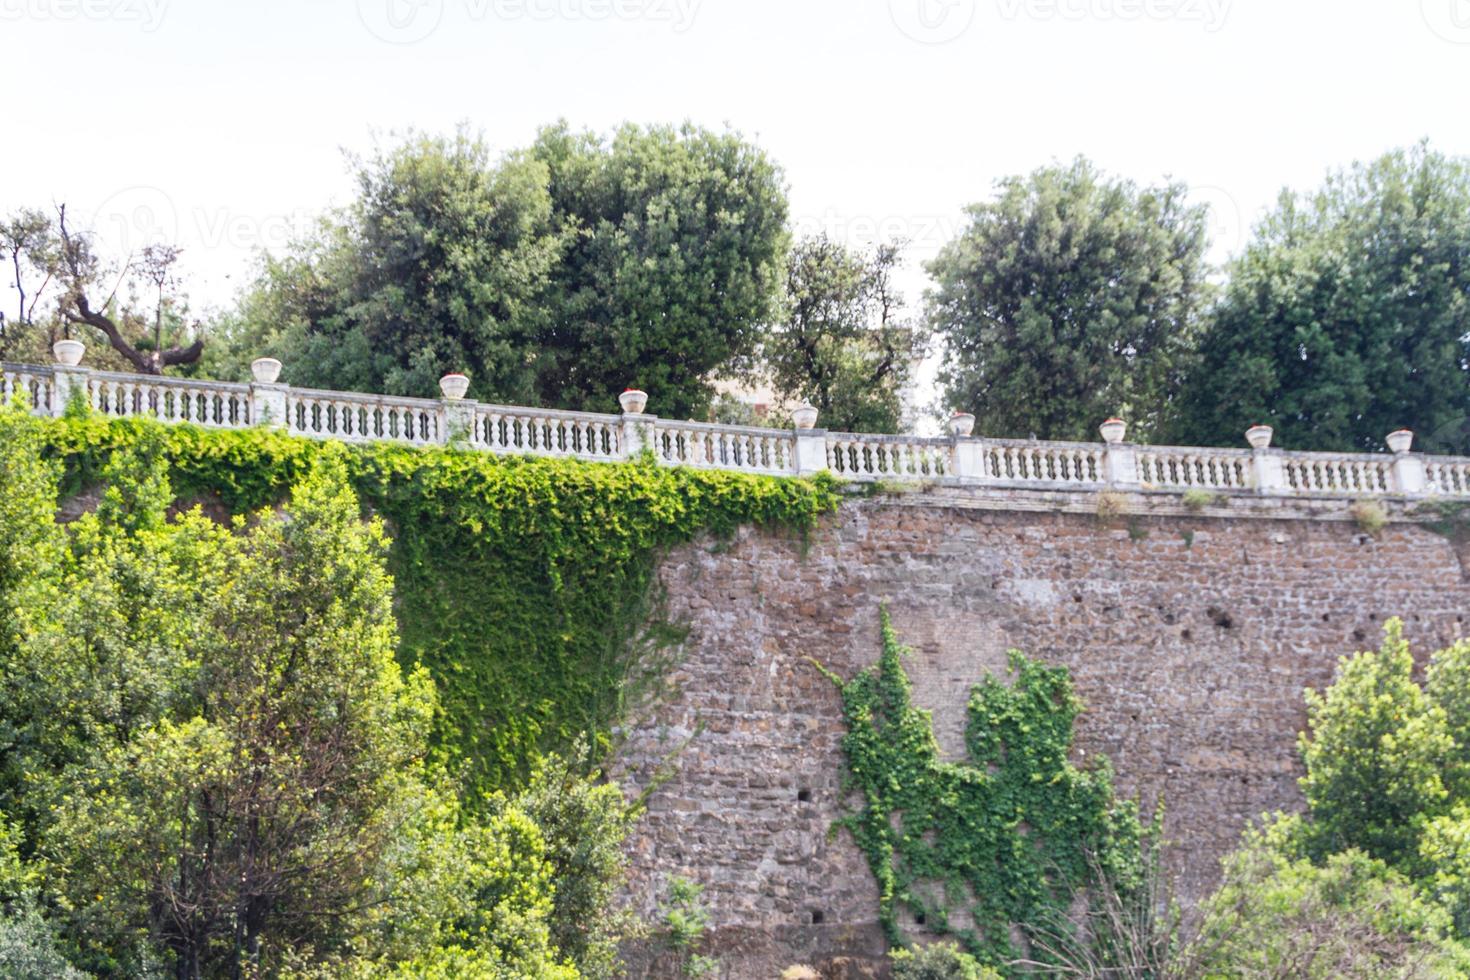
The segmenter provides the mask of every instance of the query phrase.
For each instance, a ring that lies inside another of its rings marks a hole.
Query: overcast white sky
[[[0,0],[0,51],[5,69],[0,209],[67,201],[118,252],[162,236],[181,244],[195,302],[225,303],[247,275],[254,248],[278,246],[326,204],[345,202],[351,191],[341,150],[368,150],[377,135],[409,127],[442,132],[465,120],[501,149],[525,144],[539,125],[560,118],[602,131],[623,120],[730,125],[758,141],[786,170],[795,224],[861,244],[876,237],[907,236],[915,267],[959,226],[962,205],[985,197],[997,177],[1084,152],[1111,171],[1149,182],[1168,174],[1188,182],[1216,209],[1216,257],[1237,249],[1250,222],[1283,185],[1311,187],[1329,168],[1425,137],[1448,152],[1470,154],[1470,0],[855,0],[849,3],[764,0],[215,0]],[[924,279],[915,270],[906,279],[913,294]]]

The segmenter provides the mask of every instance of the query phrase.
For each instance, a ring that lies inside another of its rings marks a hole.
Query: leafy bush
[[[1000,975],[990,968],[983,967],[970,955],[964,952],[952,943],[938,942],[907,949],[897,949],[889,953],[892,964],[892,975],[895,980],[999,980]]]
[[[698,952],[698,947],[708,927],[709,917],[702,900],[702,886],[683,877],[673,876],[668,883],[668,896],[660,911],[669,946],[678,954],[682,971],[686,977],[701,977],[714,972],[717,967],[717,960]]]
[[[1450,919],[1444,910],[1421,898],[1406,878],[1356,849],[1330,855],[1322,865],[1290,856],[1267,835],[1255,834],[1226,862],[1224,884],[1203,906],[1204,919],[1199,938],[1181,961],[1177,977],[1210,976],[1249,978],[1289,977],[1313,980],[1458,977],[1470,974],[1470,951],[1450,938]]]
[[[1355,847],[1402,870],[1411,871],[1416,863],[1423,821],[1446,810],[1449,798],[1444,783],[1445,766],[1455,747],[1444,709],[1433,702],[1413,679],[1414,662],[1398,619],[1388,621],[1381,650],[1361,653],[1340,660],[1333,683],[1325,693],[1306,692],[1310,734],[1299,737],[1307,774],[1301,781],[1310,817],[1303,825],[1309,855],[1318,858]]]
[[[7,975],[33,970],[64,975],[59,956],[106,975],[147,976],[164,969],[186,978],[232,975],[379,975],[461,951],[500,976],[577,977],[551,940],[554,867],[541,828],[511,801],[480,821],[463,811],[456,788],[429,753],[436,694],[425,670],[400,670],[383,523],[362,520],[341,446],[322,445],[283,506],[222,528],[195,511],[169,518],[173,494],[162,430],[147,426],[99,469],[105,483],[95,510],[61,529],[51,520],[56,490],[40,454],[39,424],[11,411],[0,415],[0,471],[33,488],[39,508],[0,507],[0,542],[29,541],[27,575],[7,583],[5,599],[15,627],[0,661],[0,794],[15,823],[0,819],[0,890]]]

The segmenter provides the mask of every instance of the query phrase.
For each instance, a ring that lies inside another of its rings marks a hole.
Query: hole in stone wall
[[[1232,619],[1229,613],[1217,607],[1209,607],[1207,610],[1207,615],[1215,626],[1224,629],[1228,629],[1233,628],[1234,624]]]
[[[1325,623],[1330,621],[1330,614],[1324,613],[1321,617],[1321,621]]]
[[[810,910],[809,916],[811,924],[822,924],[824,921],[824,912],[821,910]]]
[[[1181,640],[1188,641],[1192,639],[1192,630],[1186,628],[1181,631]]]
[[[926,920],[925,916],[923,912],[916,912],[914,918],[914,920],[917,925],[924,925]]]
[[[806,788],[800,788],[797,793],[797,800],[800,802],[809,802],[811,799],[811,790]]]
[[[1083,599],[1081,594],[1074,594],[1072,598],[1073,598],[1074,603],[1082,603]]]
[[[1362,643],[1366,638],[1366,634],[1364,630],[1360,628],[1354,630],[1352,635],[1354,642]]]

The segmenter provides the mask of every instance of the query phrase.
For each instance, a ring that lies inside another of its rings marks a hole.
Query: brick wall
[[[1172,874],[1185,897],[1201,894],[1249,817],[1298,804],[1295,734],[1305,724],[1301,688],[1326,684],[1338,655],[1376,644],[1384,619],[1399,614],[1419,655],[1469,632],[1470,582],[1451,542],[1411,523],[1394,520],[1376,539],[1361,532],[1341,502],[1297,504],[1237,497],[1194,514],[1168,495],[1131,495],[1120,518],[1099,520],[1094,496],[949,490],[851,500],[805,543],[758,530],[676,549],[660,565],[670,616],[691,628],[671,696],[630,728],[623,775],[634,788],[646,785],[659,760],[685,741],[674,778],[655,792],[631,842],[634,903],[650,914],[668,874],[682,874],[702,883],[727,977],[775,977],[788,963],[845,961],[851,976],[882,954],[874,886],[863,859],[845,835],[828,836],[840,810],[842,724],[837,693],[808,657],[848,677],[878,658],[878,603],[887,602],[900,637],[914,650],[908,664],[918,703],[932,709],[942,748],[958,753],[969,686],[986,671],[1003,669],[1009,647],[1069,668],[1087,708],[1079,721],[1078,756],[1105,753],[1113,760],[1121,789],[1150,807],[1163,794]]]

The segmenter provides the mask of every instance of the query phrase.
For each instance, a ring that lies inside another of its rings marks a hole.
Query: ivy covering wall
[[[383,443],[351,448],[349,474],[364,505],[388,521],[403,663],[426,665],[439,687],[438,745],[462,774],[470,797],[518,784],[539,752],[566,745],[584,732],[604,747],[617,720],[643,684],[656,682],[658,637],[645,631],[656,599],[651,593],[656,552],[705,532],[728,534],[744,522],[805,533],[838,497],[828,479],[800,480],[657,466],[651,459],[615,464],[498,455],[451,448],[416,448]],[[110,452],[137,440],[146,427],[159,427],[181,502],[201,501],[217,512],[240,514],[279,501],[324,444],[264,429],[208,430],[129,419],[111,420],[81,414],[45,423],[47,444],[66,466],[65,491],[78,494],[94,485]]]
[[[878,664],[847,681],[828,673],[840,688],[848,730],[843,743],[849,766],[848,786],[860,792],[863,806],[841,820],[865,855],[879,887],[880,919],[893,946],[908,945],[905,921],[928,932],[955,936],[985,964],[1002,968],[1026,957],[1047,958],[1029,939],[1042,929],[1052,938],[1069,924],[1069,905],[1103,875],[1113,888],[1132,889],[1143,884],[1145,829],[1134,803],[1115,801],[1111,773],[1104,759],[1087,772],[1069,763],[1075,717],[1082,708],[1064,668],[1048,666],[1011,651],[1012,685],[988,675],[971,690],[964,762],[942,762],[929,713],[913,705],[901,647],[885,609],[882,613],[882,652]]]

